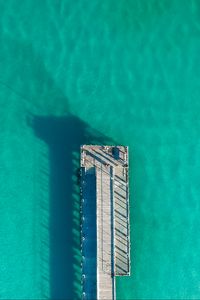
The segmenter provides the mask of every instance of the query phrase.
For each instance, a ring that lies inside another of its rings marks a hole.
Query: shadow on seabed
[[[50,219],[49,224],[50,246],[50,279],[51,299],[80,299],[81,295],[81,262],[80,223],[80,206],[79,187],[77,183],[77,171],[79,167],[80,144],[110,144],[114,141],[94,130],[87,124],[74,115],[69,114],[63,117],[47,116],[42,116],[28,115],[28,125],[32,127],[36,137],[40,139],[48,145],[49,151],[49,195]]]

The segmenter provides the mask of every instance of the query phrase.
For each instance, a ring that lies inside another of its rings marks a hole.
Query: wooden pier
[[[81,148],[81,173],[82,217],[82,253],[83,259],[82,263],[83,277],[83,299],[110,299],[115,300],[115,276],[119,276],[130,275],[130,249],[129,226],[129,197],[128,174],[128,148],[123,146],[109,146],[83,145]]]

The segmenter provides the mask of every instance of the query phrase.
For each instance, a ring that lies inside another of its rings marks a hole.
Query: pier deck
[[[84,240],[82,248],[84,251],[84,256],[87,261],[91,260],[91,255],[88,255],[87,244],[94,243],[94,230],[96,233],[96,251],[92,256],[92,261],[96,260],[96,265],[92,265],[97,268],[93,270],[94,276],[91,275],[91,267],[89,274],[84,274],[83,294],[86,299],[90,299],[94,298],[89,292],[87,280],[93,280],[96,275],[96,285],[92,282],[96,289],[96,294],[95,298],[99,299],[115,299],[115,275],[130,275],[130,254],[129,231],[129,208],[128,169],[128,148],[121,146],[103,146],[83,145],[81,149],[82,188],[83,214],[84,215],[85,200],[91,198],[91,187],[89,190],[87,186],[94,185],[90,179],[95,180],[95,186],[96,196],[94,190],[92,199],[96,204],[96,214],[92,216],[96,221],[93,230],[92,239],[83,221]],[[83,264],[83,269],[85,269],[86,260]],[[87,176],[91,173],[93,177]]]

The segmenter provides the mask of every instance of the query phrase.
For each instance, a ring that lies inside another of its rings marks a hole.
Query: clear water
[[[78,299],[80,295],[80,245],[79,222],[79,191],[76,179],[76,169],[78,165],[78,150],[81,143],[93,142],[102,143],[114,141],[119,144],[129,145],[131,169],[131,205],[132,277],[117,280],[117,299],[200,299],[200,246],[199,231],[200,227],[199,208],[200,187],[199,183],[200,167],[200,122],[199,118],[200,106],[199,64],[200,42],[200,6],[198,0],[101,0],[26,1],[8,0],[0,2],[0,152],[0,299]]]

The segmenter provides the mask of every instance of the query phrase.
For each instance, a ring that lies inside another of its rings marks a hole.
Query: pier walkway
[[[130,275],[130,253],[129,230],[129,208],[128,169],[128,148],[121,146],[99,146],[85,145],[81,147],[81,173],[82,209],[83,220],[82,225],[83,284],[83,298],[88,299],[109,299],[115,300],[115,275]],[[93,220],[92,225],[88,218]],[[93,212],[88,210],[93,208]],[[87,265],[90,264],[90,269]]]

